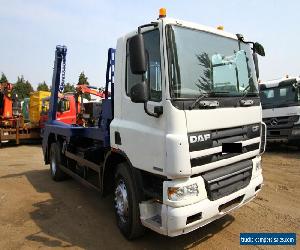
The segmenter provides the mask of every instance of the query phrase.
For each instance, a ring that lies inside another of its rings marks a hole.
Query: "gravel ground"
[[[50,177],[48,166],[44,166],[40,145],[24,145],[15,147],[9,146],[0,149],[0,249],[30,249],[45,248],[100,249],[235,249],[239,248],[248,249],[252,248],[269,249],[273,247],[249,247],[239,245],[239,233],[244,232],[296,232],[299,237],[300,228],[300,152],[295,149],[281,146],[274,147],[264,154],[263,159],[264,186],[258,197],[250,203],[238,210],[212,223],[189,234],[173,238],[164,237],[149,230],[144,237],[131,242],[124,239],[116,227],[111,197],[101,199],[98,193],[88,189],[71,179],[60,183],[53,182]],[[285,249],[277,246],[276,249]]]

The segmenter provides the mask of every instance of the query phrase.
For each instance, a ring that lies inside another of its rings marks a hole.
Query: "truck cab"
[[[263,113],[263,120],[267,126],[267,141],[272,142],[282,142],[294,145],[300,146],[300,78],[296,77],[288,77],[287,77],[260,83],[260,91]]]
[[[145,28],[142,32],[146,54],[146,72],[142,74],[134,74],[131,69],[130,60],[130,42],[137,32],[130,33],[118,40],[116,54],[116,77],[114,107],[114,118],[110,125],[111,147],[119,150],[125,154],[133,166],[141,170],[165,178],[161,186],[162,204],[156,212],[159,216],[164,213],[158,227],[156,219],[151,219],[147,213],[141,215],[143,224],[159,232],[174,236],[190,231],[215,219],[225,213],[220,207],[235,199],[237,207],[252,199],[259,190],[262,183],[260,164],[261,160],[260,154],[264,151],[264,126],[261,122],[262,116],[256,75],[250,46],[239,41],[236,36],[220,30],[186,22],[164,18],[155,25]],[[149,90],[149,99],[144,103],[136,103],[132,98],[132,88],[143,81],[147,82]],[[224,152],[224,143],[241,143],[241,152]],[[250,105],[243,104],[243,99],[250,101]],[[193,105],[200,95],[201,101]],[[189,221],[193,216],[199,220]],[[249,94],[244,96],[248,88]]]
[[[95,186],[103,194],[112,193],[114,197],[114,204],[118,227],[127,238],[131,239],[141,235],[143,226],[165,235],[175,236],[190,232],[219,218],[252,200],[261,189],[263,181],[261,165],[261,155],[265,149],[265,125],[262,121],[262,113],[257,81],[258,75],[257,54],[264,55],[263,47],[259,43],[247,42],[241,34],[234,35],[222,30],[166,17],[162,14],[158,20],[138,27],[138,29],[119,38],[113,55],[109,54],[106,93],[111,85],[111,97],[103,100],[99,128],[83,128],[64,125],[55,120],[54,114],[46,126],[43,147],[45,162],[50,164],[52,179],[61,180],[65,172],[90,187]],[[55,111],[56,88],[58,89],[60,64],[55,61],[52,92],[53,107],[49,109]],[[99,174],[99,185],[90,180],[88,174],[94,171]],[[63,46],[56,49],[65,55],[66,50]],[[56,58],[62,60],[61,55],[57,54]]]
[[[67,124],[76,124],[76,103],[74,95],[74,93],[67,93],[69,94],[61,95],[61,96],[58,101],[58,108],[56,116],[57,116],[57,120]],[[48,121],[49,103],[50,98],[48,97],[42,99],[42,110],[40,114],[40,127],[43,128],[45,127],[45,123]],[[80,110],[80,106],[81,105],[77,104],[79,110]]]

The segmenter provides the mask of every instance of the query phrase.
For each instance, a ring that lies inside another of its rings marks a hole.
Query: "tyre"
[[[50,170],[51,176],[54,181],[61,181],[66,179],[67,177],[67,175],[61,170],[60,166],[62,163],[61,159],[62,157],[59,143],[52,143],[50,149]]]
[[[142,199],[141,189],[138,185],[136,181],[134,181],[133,175],[128,165],[124,163],[120,163],[117,167],[115,174],[114,189],[114,205],[117,222],[117,224],[120,230],[125,237],[130,240],[134,239],[143,235],[144,231],[144,228],[141,223],[140,218],[139,204]]]

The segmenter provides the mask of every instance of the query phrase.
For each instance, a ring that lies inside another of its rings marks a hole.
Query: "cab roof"
[[[261,89],[266,88],[274,88],[280,86],[284,86],[291,85],[297,82],[300,82],[300,78],[298,77],[282,77],[284,78],[272,79],[274,80],[265,81],[260,83],[260,87]]]

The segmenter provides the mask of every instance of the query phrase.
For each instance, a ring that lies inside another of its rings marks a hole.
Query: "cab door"
[[[126,46],[126,60],[125,77],[121,95],[122,101],[122,105],[121,120],[119,124],[120,142],[119,148],[126,154],[133,166],[151,172],[161,174],[164,170],[164,164],[166,155],[165,144],[165,123],[166,117],[164,113],[157,118],[146,114],[143,103],[133,103],[130,98],[130,89],[136,84],[142,82],[142,75],[135,75],[131,72],[130,63],[129,48],[128,44],[129,38]],[[158,28],[151,30],[143,33],[146,52],[148,70],[144,75],[150,91],[149,101],[147,103],[147,109],[153,113],[155,106],[163,106],[165,90],[162,86],[163,78],[162,71],[162,50],[160,32]]]
[[[63,107],[62,112],[57,112],[57,120],[58,120],[67,124],[75,124],[76,122],[76,118],[75,103],[74,98],[68,96],[66,97],[61,99],[60,101],[61,103],[59,104]]]

